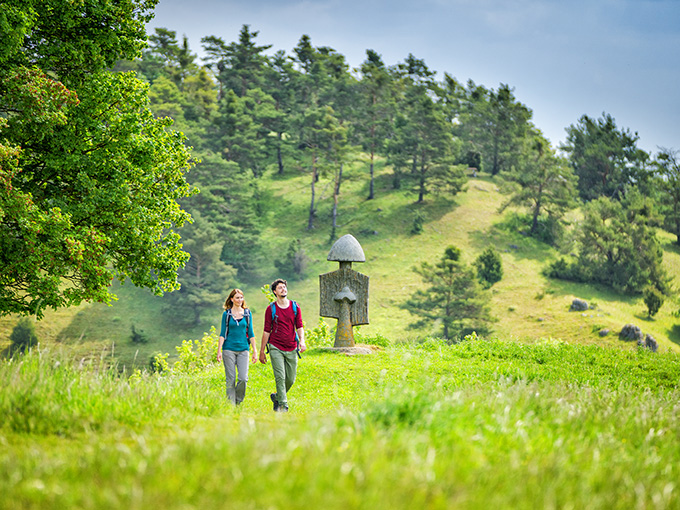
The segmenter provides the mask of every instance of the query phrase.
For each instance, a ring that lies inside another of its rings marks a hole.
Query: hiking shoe
[[[270,399],[272,400],[273,404],[273,411],[275,411],[275,412],[279,410],[279,404],[276,398],[276,394],[275,393],[271,393],[273,394],[270,394]]]
[[[278,408],[278,412],[288,412],[288,406],[286,405],[279,405]]]

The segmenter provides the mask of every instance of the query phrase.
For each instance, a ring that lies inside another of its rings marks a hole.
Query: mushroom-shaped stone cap
[[[358,241],[350,234],[346,234],[336,241],[329,252],[327,259],[328,261],[349,262],[365,262],[365,256],[362,248]]]

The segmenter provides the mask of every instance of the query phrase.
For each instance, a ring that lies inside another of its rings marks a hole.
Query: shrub
[[[148,342],[148,338],[142,330],[136,330],[134,323],[131,327],[131,332],[130,341],[135,344],[145,344]]]
[[[643,298],[644,302],[647,307],[649,317],[653,317],[660,309],[664,302],[664,296],[659,290],[652,286],[649,286],[644,289],[643,294]]]
[[[175,347],[178,353],[179,358],[173,366],[173,371],[179,373],[184,373],[189,374],[196,373],[215,363],[217,357],[218,339],[215,327],[212,326],[209,333],[204,333],[202,340],[184,340],[181,345]]]
[[[543,272],[545,276],[552,278],[585,283],[589,282],[591,280],[591,276],[585,268],[577,262],[573,262],[571,263],[562,256],[561,258],[549,264]]]
[[[162,373],[170,370],[170,367],[167,361],[169,354],[167,353],[164,354],[159,352],[150,357],[149,364],[149,368],[152,373]]]
[[[35,330],[34,322],[29,318],[21,318],[14,328],[10,336],[11,345],[11,349],[17,351],[24,352],[38,344],[38,339]]]
[[[423,226],[425,219],[424,214],[420,211],[416,211],[413,218],[413,221],[411,230],[411,234],[417,235],[423,232]]]
[[[181,345],[175,347],[178,354],[178,359],[171,368],[167,361],[168,353],[163,354],[159,353],[152,356],[149,362],[149,367],[152,372],[161,373],[195,374],[215,363],[217,358],[218,342],[218,338],[214,325],[207,334],[205,332],[201,340],[184,340]]]
[[[305,329],[305,342],[309,348],[332,346],[334,342],[333,337],[333,332],[330,326],[320,317],[316,327],[309,330]]]
[[[357,343],[359,343],[381,347],[387,347],[391,345],[391,341],[387,338],[379,333],[372,335],[365,335],[358,333],[355,337]]]
[[[496,283],[501,280],[503,276],[502,261],[500,254],[492,247],[489,247],[481,253],[474,263],[477,270],[477,275],[484,288],[489,288]]]

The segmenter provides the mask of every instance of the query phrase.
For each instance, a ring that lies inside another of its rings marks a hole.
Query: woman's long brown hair
[[[242,306],[245,310],[247,307],[243,291],[237,288],[234,288],[230,293],[224,303],[223,308],[225,311],[232,308],[233,306],[233,298],[236,293],[239,293],[244,296],[244,301]]]

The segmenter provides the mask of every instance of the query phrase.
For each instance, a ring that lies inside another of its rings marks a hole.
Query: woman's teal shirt
[[[222,346],[222,350],[241,351],[249,350],[249,339],[254,337],[252,322],[252,315],[249,309],[244,310],[244,317],[236,321],[228,311],[224,311],[222,315],[220,336],[225,337],[225,340]],[[227,334],[227,320],[229,321],[228,334]]]

